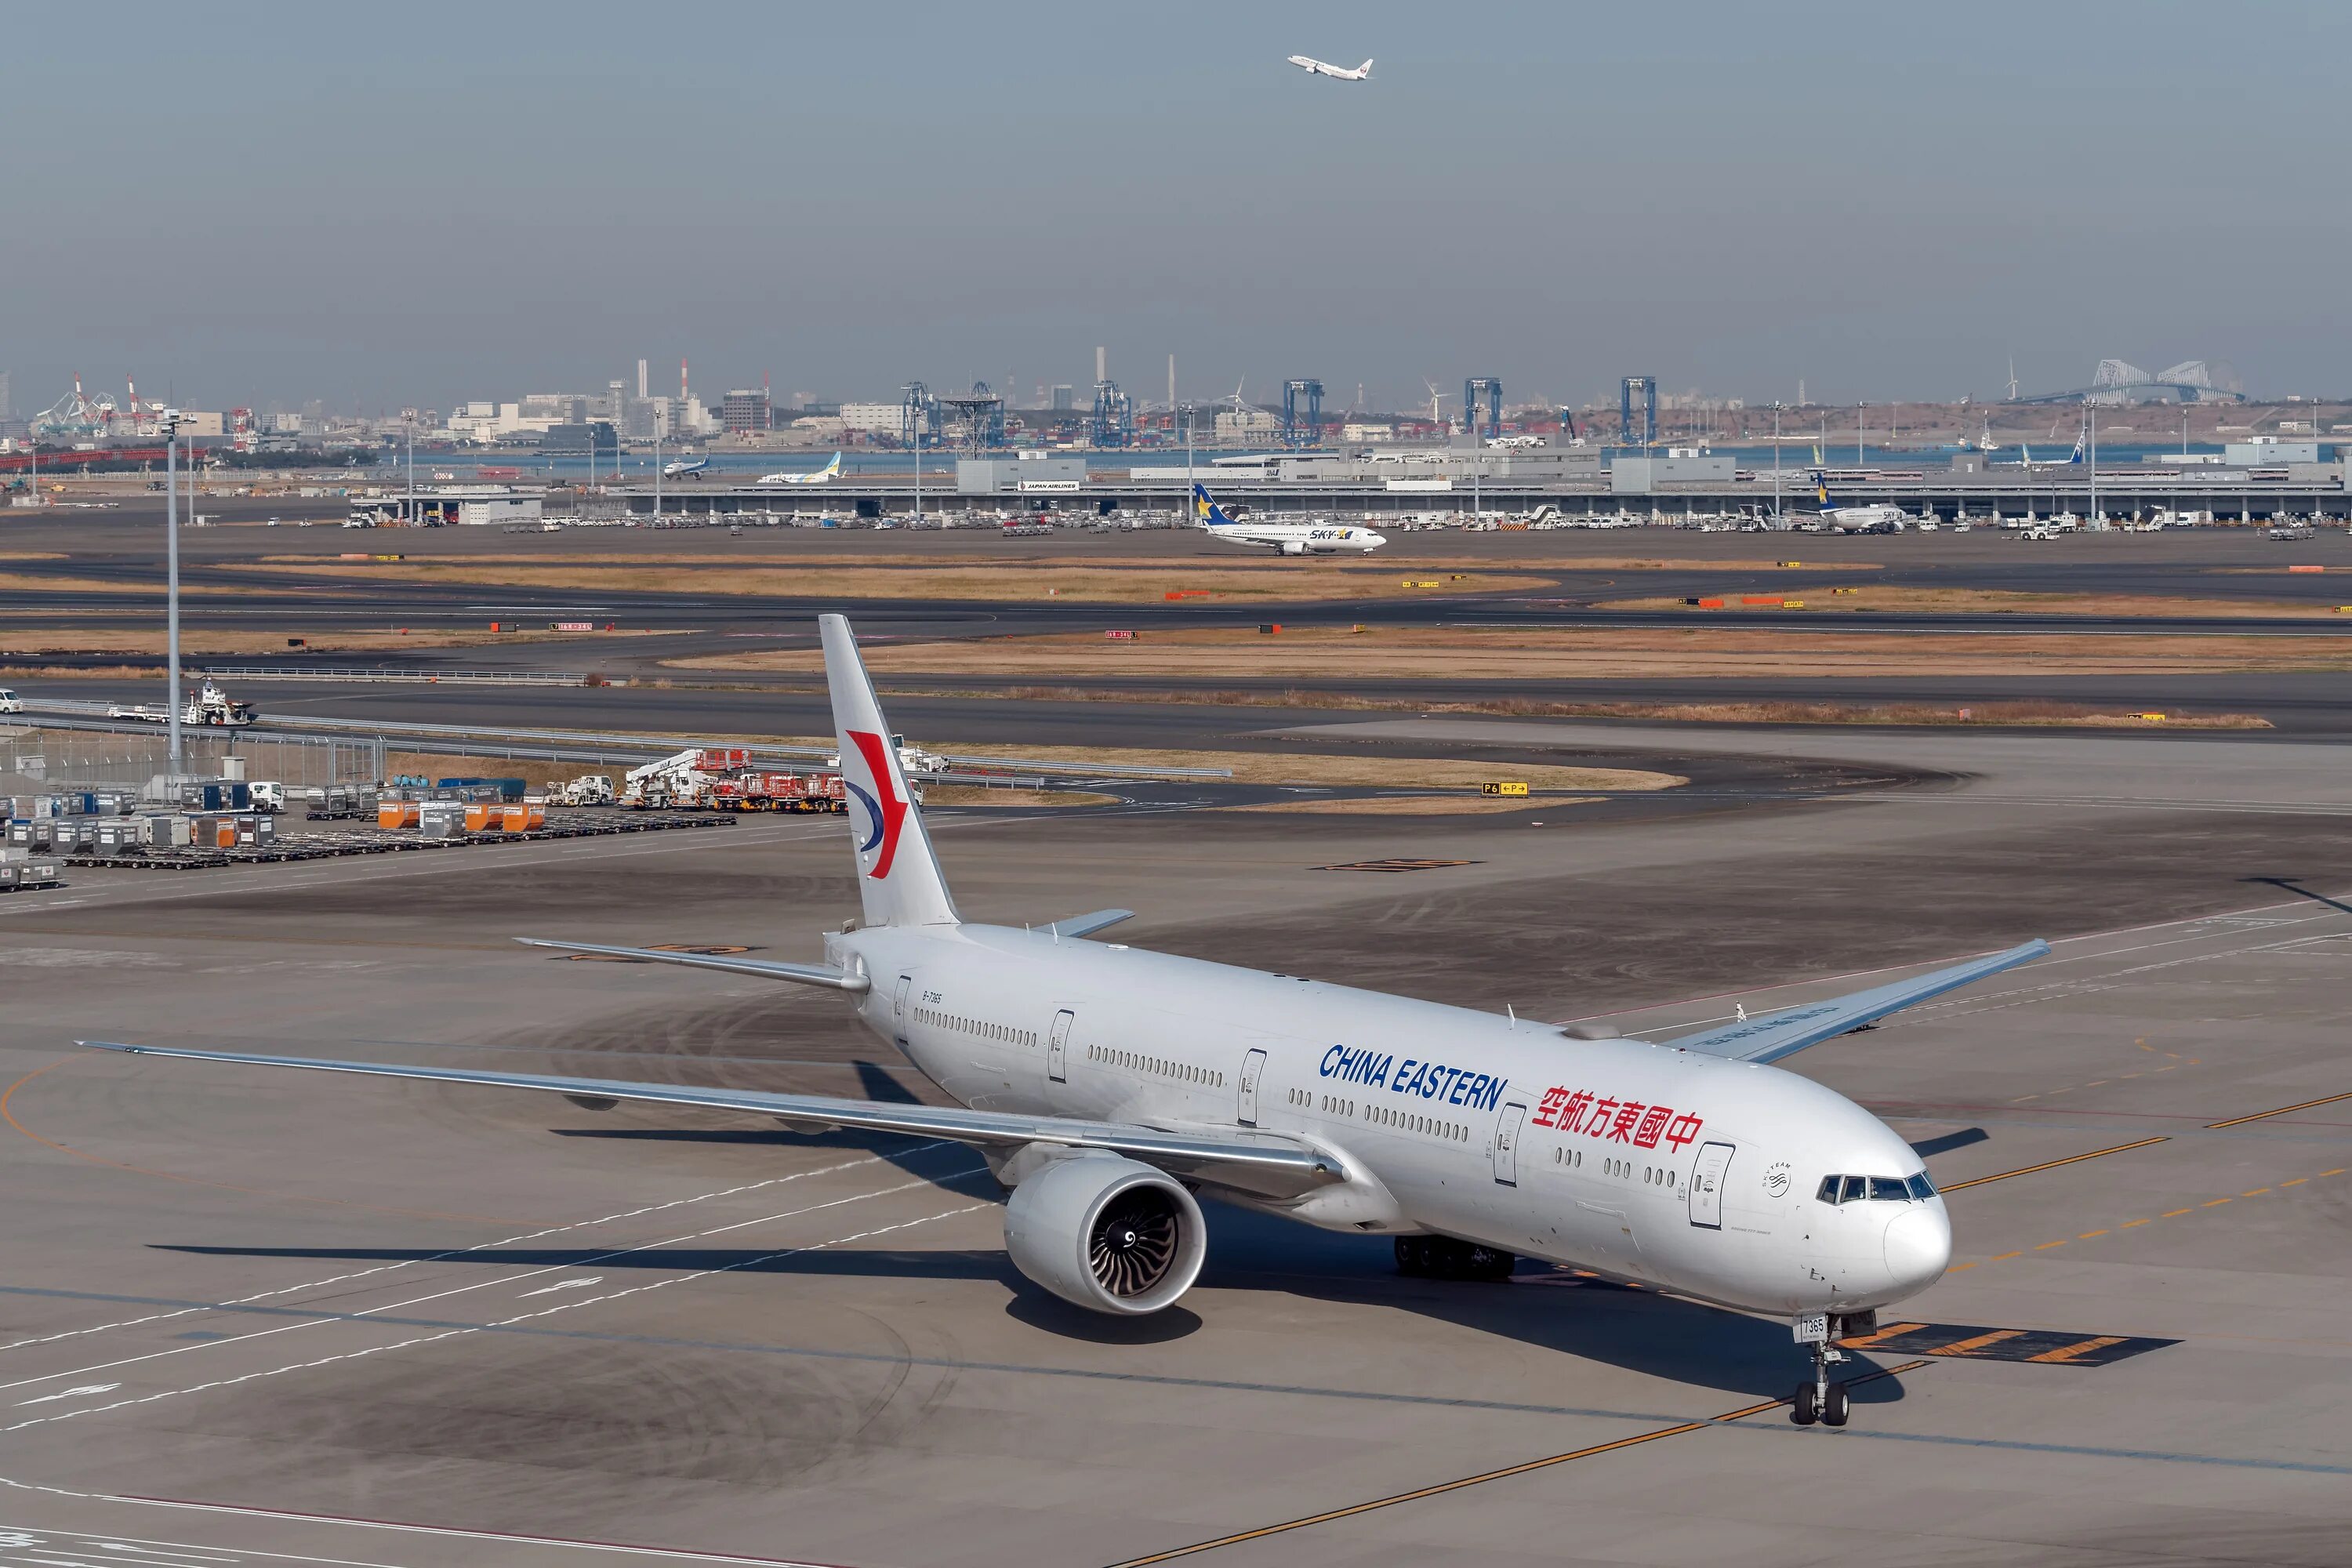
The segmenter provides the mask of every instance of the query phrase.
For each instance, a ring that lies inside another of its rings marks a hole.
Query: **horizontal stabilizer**
[[[769,979],[830,988],[860,994],[871,990],[868,977],[829,965],[813,965],[758,960],[724,954],[615,946],[541,939],[514,938],[520,944],[570,952],[681,965],[746,974]]]
[[[1236,1130],[1212,1130],[1196,1135],[1125,1123],[743,1089],[212,1051],[85,1040],[79,1046],[122,1054],[551,1092],[586,1109],[604,1109],[626,1101],[761,1114],[803,1127],[837,1128],[949,1141],[988,1150],[1014,1151],[1036,1144],[1059,1149],[1107,1149],[1177,1175],[1274,1199],[1294,1198],[1347,1177],[1338,1158],[1279,1135]]]
[[[1039,929],[1051,936],[1076,938],[1087,936],[1132,918],[1135,910],[1109,909],[1060,920]]]
[[[2050,945],[2038,939],[2011,950],[1878,987],[1788,1010],[1751,1017],[1696,1034],[1663,1042],[1664,1046],[1757,1063],[1772,1062],[1956,988],[2046,955]]]

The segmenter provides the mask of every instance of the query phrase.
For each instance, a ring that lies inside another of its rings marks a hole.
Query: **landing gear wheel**
[[[1790,1419],[1793,1424],[1802,1426],[1813,1426],[1820,1418],[1821,1413],[1817,1402],[1815,1386],[1811,1381],[1797,1385],[1791,1403]]]
[[[1832,1383],[1828,1385],[1826,1400],[1822,1404],[1820,1413],[1822,1423],[1832,1427],[1843,1427],[1846,1426],[1850,1415],[1850,1400],[1846,1385],[1842,1383]]]
[[[1429,1237],[1402,1236],[1394,1239],[1394,1255],[1398,1272],[1407,1278],[1422,1278],[1432,1273]]]
[[[1477,1280],[1496,1281],[1507,1279],[1516,1267],[1517,1256],[1498,1249],[1473,1244],[1467,1249],[1461,1271],[1463,1277]]]

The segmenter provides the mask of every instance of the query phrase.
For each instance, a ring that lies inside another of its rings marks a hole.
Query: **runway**
[[[797,958],[853,904],[837,822],[747,823],[722,836],[554,844],[152,879],[89,871],[60,893],[0,900],[11,1026],[0,1038],[0,1168],[16,1200],[0,1218],[0,1563],[90,1559],[110,1540],[159,1561],[407,1563],[728,1561],[835,1563],[1864,1562],[2336,1563],[2352,1513],[2342,1304],[2352,1211],[2352,1100],[2339,1050],[2352,947],[2352,857],[2337,748],[2304,740],[1740,731],[1258,712],[1259,743],[1682,755],[1694,770],[1827,768],[1940,780],[1653,818],[1290,819],[1172,809],[934,814],[943,861],[972,918],[1030,921],[1115,903],[1144,910],[1124,940],[1557,1021],[1606,1013],[1651,1032],[1850,988],[1855,977],[2048,935],[2053,958],[1791,1060],[1891,1120],[1952,1195],[1956,1264],[1864,1358],[1853,1427],[1798,1431],[1777,1405],[1801,1364],[1784,1327],[1529,1264],[1507,1286],[1401,1279],[1383,1245],[1213,1209],[1209,1271],[1181,1310],[1134,1326],[1087,1321],[1025,1287],[1003,1261],[994,1186],[960,1148],[799,1136],[748,1120],[640,1109],[604,1114],[446,1086],[342,1082],[73,1052],[75,1035],[917,1098],[934,1092],[829,1000],[716,977],[525,953],[508,934],[753,945]],[[1401,875],[1309,868],[1402,856],[1444,863]]]

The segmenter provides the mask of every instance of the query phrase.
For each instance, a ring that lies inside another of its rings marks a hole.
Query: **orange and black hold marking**
[[[1842,1338],[1838,1342],[1843,1348],[1941,1357],[2076,1366],[2097,1367],[2181,1342],[2173,1339],[1927,1323],[1897,1321],[1864,1334]]]

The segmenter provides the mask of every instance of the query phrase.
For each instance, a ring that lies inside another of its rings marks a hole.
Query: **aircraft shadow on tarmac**
[[[1798,1380],[1803,1366],[1784,1325],[1528,1261],[1510,1284],[1409,1279],[1397,1275],[1388,1239],[1323,1232],[1275,1217],[1208,1203],[1209,1256],[1199,1283],[1218,1290],[1284,1292],[1307,1300],[1390,1308],[1556,1352],[1564,1358],[1560,1384],[1527,1394],[1528,1403],[1576,1402],[1573,1361],[1597,1362],[1675,1383],[1759,1398],[1779,1395]],[[775,1253],[754,1247],[657,1247],[621,1254],[595,1247],[492,1247],[453,1254],[431,1247],[267,1247],[158,1244],[159,1249],[204,1256],[383,1263],[428,1261],[514,1268],[724,1271],[746,1274],[994,1281],[1007,1291],[1006,1315],[1046,1333],[1103,1344],[1155,1344],[1183,1339],[1209,1325],[1181,1306],[1146,1318],[1121,1320],[1087,1312],[1047,1294],[1020,1277],[1001,1249],[892,1250],[832,1247]],[[1893,1403],[1904,1398],[1900,1379],[1884,1377],[1854,1390],[1856,1403]],[[950,1190],[995,1196],[994,1184],[984,1175],[955,1177]],[[1859,1352],[1844,1371],[1850,1378],[1872,1372],[1879,1363]],[[1410,1356],[1420,1341],[1408,1331],[1398,1338],[1394,1352]]]

